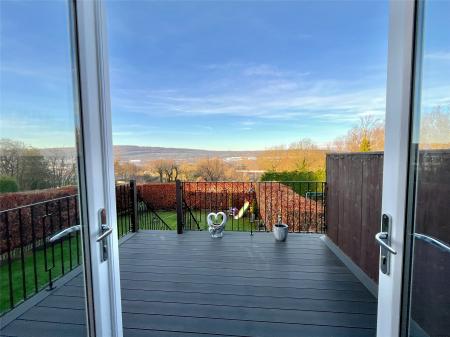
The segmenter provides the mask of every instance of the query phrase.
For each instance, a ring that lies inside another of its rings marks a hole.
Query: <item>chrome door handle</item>
[[[381,219],[381,231],[375,235],[375,240],[380,246],[379,266],[380,272],[386,275],[390,275],[390,263],[391,255],[397,255],[397,251],[390,246],[391,242],[391,238],[392,218],[390,214],[384,213]]]
[[[388,235],[390,235],[386,232],[380,232],[375,235],[375,238],[378,244],[390,252],[391,254],[396,255],[397,253],[398,252],[386,243],[386,242],[388,239]]]
[[[107,225],[107,214],[105,208],[101,208],[99,211],[99,220],[100,234],[97,238],[96,240],[100,245],[100,258],[101,262],[108,260],[109,250],[109,240],[107,240],[113,231],[113,228]]]
[[[450,246],[447,244],[439,240],[427,235],[419,233],[414,233],[414,236],[415,238],[426,242],[445,252],[450,253]]]
[[[81,225],[76,225],[67,228],[59,232],[53,236],[49,239],[49,242],[52,243],[74,232],[80,231],[81,229]]]
[[[102,233],[96,240],[97,242],[101,242],[106,238],[113,232],[113,228],[110,227],[106,225],[103,224],[101,225]]]

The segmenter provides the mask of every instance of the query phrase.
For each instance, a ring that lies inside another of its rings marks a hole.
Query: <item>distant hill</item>
[[[193,161],[199,158],[210,157],[217,157],[231,160],[239,158],[246,158],[255,157],[259,155],[261,151],[217,151],[196,149],[180,148],[152,147],[148,147],[129,145],[119,145],[114,147],[115,156],[124,162],[133,161],[138,161],[145,162],[150,160],[165,159],[173,159],[181,161]],[[72,159],[75,155],[75,148],[44,148],[39,150],[44,156],[61,155]]]

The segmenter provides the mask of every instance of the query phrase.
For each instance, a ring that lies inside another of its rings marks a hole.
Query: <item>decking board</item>
[[[207,232],[188,232],[180,236],[172,232],[142,231],[120,245],[122,301],[124,336],[128,337],[155,336],[159,337],[228,336],[273,337],[282,336],[308,337],[321,336],[374,336],[376,323],[376,300],[356,278],[324,244],[317,235],[301,234],[290,234],[287,243],[275,243],[270,233],[226,233],[223,239],[217,240],[210,239]],[[37,304],[1,330],[1,336],[33,337],[38,336],[85,336],[84,294],[81,275],[78,275]]]

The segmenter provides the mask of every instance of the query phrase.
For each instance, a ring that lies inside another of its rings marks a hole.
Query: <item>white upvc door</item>
[[[392,0],[390,4],[389,41],[385,138],[381,232],[377,235],[380,243],[380,263],[378,301],[377,337],[447,336],[450,331],[450,291],[448,287],[448,277],[450,273],[450,221],[447,202],[450,198],[450,178],[448,166],[450,161],[450,94],[448,90],[450,83],[450,71],[448,55],[441,52],[450,46],[448,15],[450,11],[450,3],[425,0]]]
[[[74,34],[73,38],[75,58],[78,62],[78,85],[80,100],[79,124],[77,128],[80,169],[80,192],[83,221],[90,226],[84,226],[83,233],[87,314],[89,336],[122,337],[120,281],[117,232],[111,123],[106,32],[102,2],[77,0],[72,3]],[[101,234],[106,238],[99,241]]]

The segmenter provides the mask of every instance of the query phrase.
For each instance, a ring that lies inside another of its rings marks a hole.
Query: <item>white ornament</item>
[[[223,232],[227,221],[227,217],[225,213],[224,212],[220,212],[216,213],[212,212],[208,214],[207,218],[208,230],[213,238],[219,238],[223,236]],[[218,224],[218,219],[220,215],[222,217],[222,221]]]

